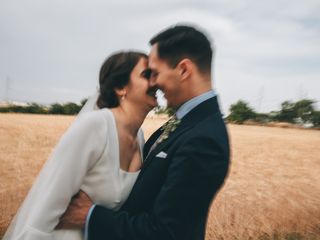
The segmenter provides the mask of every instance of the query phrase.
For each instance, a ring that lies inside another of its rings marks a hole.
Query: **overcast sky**
[[[247,101],[258,111],[279,110],[280,103],[286,100],[296,101],[302,98],[320,99],[320,0],[271,0],[267,1],[245,0],[164,0],[160,1],[138,0],[133,1],[81,0],[0,0],[0,100],[12,100],[43,103],[64,102],[71,101],[78,102],[94,93],[98,80],[98,72],[103,61],[112,52],[124,49],[136,49],[149,52],[148,40],[159,31],[173,24],[180,23],[194,23],[203,28],[214,43],[216,49],[213,82],[218,94],[225,113],[231,104],[240,99]]]

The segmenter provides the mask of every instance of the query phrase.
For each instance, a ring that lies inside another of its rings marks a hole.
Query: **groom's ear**
[[[178,63],[177,68],[181,77],[182,82],[190,77],[193,70],[193,64],[190,59],[186,58],[185,58]]]

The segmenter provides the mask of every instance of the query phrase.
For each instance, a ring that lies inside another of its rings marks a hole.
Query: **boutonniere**
[[[162,126],[163,133],[160,136],[157,142],[157,144],[161,143],[161,142],[169,137],[170,133],[171,133],[176,130],[181,121],[181,120],[176,117],[176,115],[173,115],[168,121],[166,124]]]

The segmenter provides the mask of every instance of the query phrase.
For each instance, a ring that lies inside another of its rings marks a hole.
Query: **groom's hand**
[[[63,215],[62,215],[58,224],[55,229],[77,229],[84,228],[87,215],[93,203],[92,201],[86,193],[80,190],[71,200],[71,201],[67,209]]]

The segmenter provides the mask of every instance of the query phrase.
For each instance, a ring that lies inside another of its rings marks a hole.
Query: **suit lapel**
[[[144,146],[143,151],[143,157],[145,161],[146,159],[146,158],[150,150],[150,149],[155,142],[159,137],[163,131],[161,128],[163,127],[161,127],[153,133],[147,141]]]

